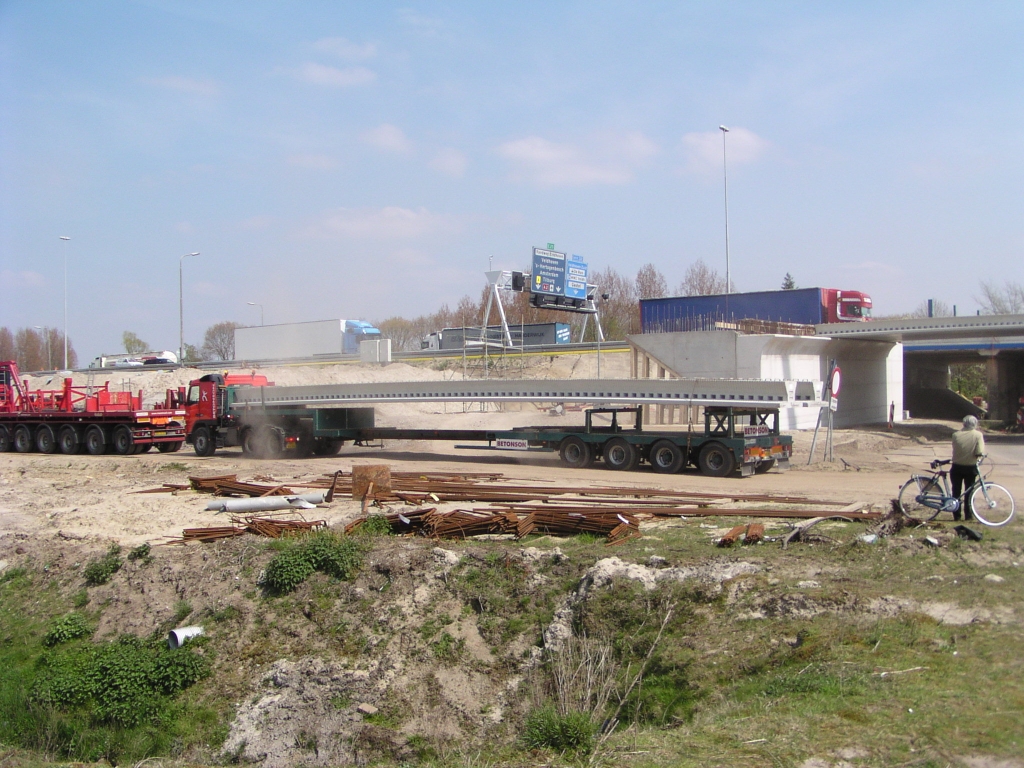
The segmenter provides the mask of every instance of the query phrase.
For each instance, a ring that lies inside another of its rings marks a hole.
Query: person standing
[[[960,498],[965,520],[973,520],[973,511],[967,507],[967,501],[962,496],[963,492],[970,489],[979,476],[977,463],[985,454],[985,444],[983,434],[977,429],[979,420],[971,414],[963,418],[963,428],[952,435],[952,464],[950,474],[953,496]],[[960,520],[960,509],[954,513],[954,520]]]

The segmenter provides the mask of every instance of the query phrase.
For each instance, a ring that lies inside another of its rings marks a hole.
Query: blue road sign
[[[533,254],[531,292],[535,294],[542,294],[556,296],[565,296],[566,265],[566,257],[565,253],[545,249],[533,248]]]
[[[566,262],[565,297],[572,299],[587,299],[587,291],[588,265],[580,256],[574,254]]]

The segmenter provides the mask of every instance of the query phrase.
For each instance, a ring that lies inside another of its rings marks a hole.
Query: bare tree
[[[383,337],[391,339],[393,351],[414,351],[419,348],[421,339],[424,334],[419,332],[417,321],[394,316],[374,324],[381,332]]]
[[[148,343],[139,338],[135,333],[125,330],[122,335],[122,340],[125,351],[129,354],[134,355],[148,351],[149,347]]]
[[[623,340],[628,334],[640,333],[639,300],[635,281],[623,276],[610,266],[591,275],[591,282],[598,286],[600,315],[605,337],[610,340]],[[603,295],[608,295],[609,299],[603,299]]]
[[[18,329],[15,333],[3,326],[0,330],[0,360],[14,360],[22,371],[51,370],[57,362],[62,360],[64,338],[63,333],[56,329],[46,328],[39,332],[32,328]],[[69,338],[68,347],[68,362],[70,369],[78,366],[77,355]]]
[[[688,267],[676,292],[684,296],[712,295],[725,293],[727,289],[725,278],[720,276],[717,271],[710,267],[702,260],[697,260]]]
[[[979,300],[983,314],[1015,314],[1024,313],[1024,286],[1018,283],[1010,282],[1000,286],[993,283],[982,282],[981,286],[982,296]]]
[[[932,317],[950,317],[954,315],[951,306],[943,300],[933,300],[932,309]],[[909,315],[910,318],[921,318],[929,316],[928,309],[928,299],[918,305]]]
[[[185,342],[182,357],[181,363],[189,363],[202,362],[208,360],[207,356],[203,353],[202,349],[194,345]]]
[[[16,360],[17,356],[17,351],[14,336],[8,327],[2,327],[0,330],[0,360],[5,361]]]
[[[798,287],[794,279],[791,274],[787,272],[784,277],[781,287],[782,290],[794,290]]]
[[[205,333],[201,352],[207,359],[220,360],[233,360],[235,356],[235,350],[234,331],[243,325],[232,321],[223,321],[208,328]]]
[[[636,289],[638,299],[664,298],[668,293],[668,285],[664,276],[651,262],[639,268],[636,278]]]
[[[20,370],[35,371],[43,370],[46,366],[45,344],[40,334],[31,328],[22,328],[15,333],[15,342],[17,350],[17,359]]]

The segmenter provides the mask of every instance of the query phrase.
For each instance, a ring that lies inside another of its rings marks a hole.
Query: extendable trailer
[[[744,476],[787,465],[792,453],[792,437],[780,434],[779,407],[820,406],[821,382],[718,380],[575,380],[416,382],[285,387],[272,386],[264,380],[247,383],[212,374],[192,383],[184,400],[189,422],[188,437],[199,455],[211,455],[218,447],[241,446],[245,454],[257,457],[328,455],[336,453],[347,440],[362,446],[382,440],[431,440],[484,443],[493,450],[556,450],[567,467],[586,468],[599,461],[608,469],[630,470],[646,461],[657,472],[672,473],[694,464],[706,475],[727,476],[739,468]],[[577,427],[527,427],[505,430],[408,429],[376,426],[374,409],[367,404],[391,402],[539,402],[580,403],[591,406],[585,413],[585,424]],[[645,432],[641,407],[646,404],[699,405],[705,407],[702,430]],[[595,414],[611,415],[608,425],[594,423]],[[618,418],[627,413],[634,417],[633,425],[623,426]]]
[[[0,452],[14,451],[74,454],[82,450],[94,455],[112,452],[125,455],[147,451],[154,445],[162,452],[179,451],[185,440],[186,412],[182,409],[142,410],[142,393],[111,391],[107,384],[94,387],[73,387],[71,378],[65,378],[61,390],[30,390],[26,381],[21,380],[15,361],[2,361],[0,365]]]

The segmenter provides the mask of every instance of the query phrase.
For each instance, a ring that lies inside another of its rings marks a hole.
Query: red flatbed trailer
[[[180,450],[185,438],[185,410],[170,408],[147,410],[142,409],[142,393],[111,391],[106,383],[101,386],[74,387],[71,378],[65,378],[61,390],[29,390],[27,379],[22,381],[15,361],[0,361],[0,452],[10,451],[75,454],[83,450],[92,455],[99,455],[109,451],[123,455],[145,452],[155,445],[162,453]]]

